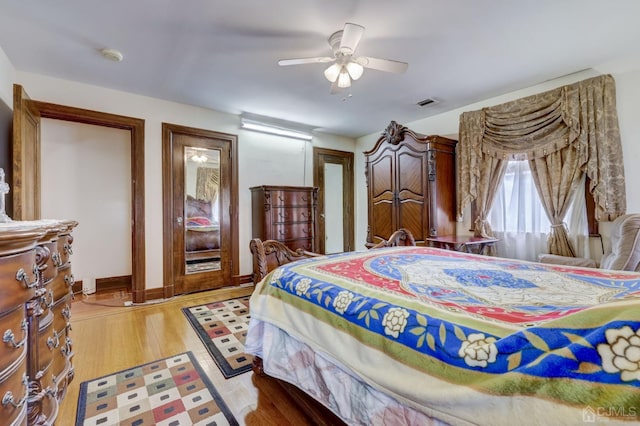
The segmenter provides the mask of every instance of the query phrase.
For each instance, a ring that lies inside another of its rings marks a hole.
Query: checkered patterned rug
[[[238,423],[191,353],[187,352],[109,375],[81,383],[76,420],[76,426],[119,425],[143,426],[148,425],[238,425]]]
[[[253,358],[244,353],[244,343],[249,323],[249,296],[233,299],[185,308],[182,309],[187,318],[206,347],[225,377],[230,378],[250,370]]]

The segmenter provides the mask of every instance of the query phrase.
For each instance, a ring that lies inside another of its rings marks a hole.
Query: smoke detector
[[[108,49],[104,48],[106,49],[101,49],[100,52],[103,57],[107,59],[115,62],[119,62],[123,60],[123,55],[120,51],[113,49]]]

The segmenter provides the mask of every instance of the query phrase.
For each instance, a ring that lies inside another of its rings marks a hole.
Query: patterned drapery
[[[217,201],[220,182],[220,171],[218,167],[198,167],[196,177],[196,198],[214,203]]]
[[[603,75],[514,101],[476,111],[462,113],[460,120],[460,140],[458,145],[457,166],[458,177],[457,190],[459,218],[470,201],[476,200],[479,215],[472,220],[482,226],[476,228],[476,235],[491,236],[491,229],[486,220],[499,179],[506,160],[528,160],[542,201],[552,224],[549,242],[549,252],[564,255],[574,255],[562,221],[567,209],[567,202],[584,172],[591,180],[590,190],[596,203],[596,219],[609,221],[626,212],[624,169],[615,100],[615,82],[611,75]]]

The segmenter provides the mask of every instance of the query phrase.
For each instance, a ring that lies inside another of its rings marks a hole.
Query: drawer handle
[[[25,395],[19,400],[21,401],[16,402],[14,397],[11,391],[6,392],[2,399],[2,406],[5,407],[9,405],[13,406],[15,408],[21,408],[26,402],[28,398],[28,388],[29,384],[27,376],[23,375],[22,381],[25,388]]]
[[[287,233],[285,231],[281,230],[278,231],[280,235],[284,235]]]
[[[60,267],[63,265],[60,253],[59,252],[55,252],[52,256],[52,259],[54,266],[59,267]]]
[[[301,216],[303,217],[307,217],[311,215],[310,214],[309,212],[302,211],[304,212],[301,212]]]
[[[52,349],[60,347],[60,341],[58,335],[58,334],[54,329],[53,331],[53,337],[48,337],[47,340],[47,345],[51,351]]]
[[[66,275],[65,273],[64,279],[65,283],[70,287],[73,287],[74,283],[75,285],[75,280],[73,274],[69,275]]]
[[[15,335],[11,329],[5,330],[2,341],[11,345],[16,349],[24,346],[27,340],[27,336],[26,334],[27,328],[27,324],[26,319],[22,319],[21,328],[23,331],[23,339],[19,342],[16,343],[15,339]]]
[[[3,407],[7,407],[5,406],[10,405],[16,408],[20,408],[23,406],[27,399],[26,395],[24,396],[16,403],[13,395],[11,391],[7,391],[9,392],[6,392],[2,399],[2,403]]]
[[[49,290],[48,292],[49,300],[48,302],[44,296],[42,301],[43,302],[45,307],[49,309],[53,306],[54,302],[54,295],[53,290]]]
[[[278,195],[278,199],[281,201],[285,201],[285,199],[282,195]]]
[[[28,279],[27,274],[23,268],[21,268],[17,271],[16,276],[16,280],[22,282],[23,287],[26,289],[31,289],[37,286],[39,281],[38,278],[37,269],[37,265],[34,265],[34,269],[36,277],[35,281],[31,283],[28,282]]]
[[[62,316],[68,321],[70,320],[71,316],[71,312],[70,308],[68,304],[66,304],[64,308],[62,310]]]
[[[280,217],[285,219],[289,217],[288,213],[279,212],[279,215]]]
[[[72,255],[73,253],[73,251],[71,245],[68,243],[66,243],[63,245],[65,253],[69,254],[67,255]]]
[[[303,229],[305,228],[302,229],[303,233],[308,234],[312,231],[309,229]]]
[[[65,343],[61,349],[62,354],[65,356],[69,357],[73,354],[72,351],[72,341],[68,336],[67,338],[66,336]]]

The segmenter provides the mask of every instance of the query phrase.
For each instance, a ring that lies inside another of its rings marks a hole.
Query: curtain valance
[[[483,167],[489,157],[503,161],[512,159],[533,161],[565,149],[570,149],[580,171],[585,172],[591,180],[590,190],[596,203],[596,219],[601,220],[612,220],[626,211],[625,185],[621,143],[616,109],[615,82],[611,75],[603,75],[541,93],[477,111],[463,113],[460,118],[460,139],[458,147],[458,212],[459,218],[469,203],[477,198]]]

